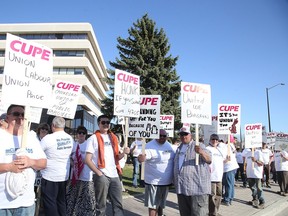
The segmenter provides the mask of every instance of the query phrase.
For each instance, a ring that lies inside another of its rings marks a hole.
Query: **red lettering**
[[[147,105],[148,104],[153,105],[157,105],[158,98],[142,98],[142,100],[140,104],[141,105]]]
[[[78,92],[80,87],[79,85],[70,84],[68,83],[60,82],[57,84],[57,88],[71,90],[71,88],[73,92],[74,91]]]
[[[220,108],[220,111],[233,111],[238,112],[239,110],[239,106],[228,106],[222,105],[224,106],[220,106],[219,110]]]
[[[212,121],[217,121],[218,120],[218,116],[212,116]]]
[[[138,77],[133,76],[123,73],[118,73],[117,79],[121,81],[122,81],[135,84],[136,85],[138,85],[138,79],[139,81]]]
[[[246,130],[260,130],[262,128],[261,125],[247,125],[246,128]]]
[[[172,116],[160,116],[161,120],[168,120],[172,121]]]
[[[10,47],[13,51],[17,52],[21,52],[22,54],[29,55],[34,56],[32,57],[40,56],[41,59],[49,61],[49,58],[51,53],[49,50],[43,49],[40,47],[38,47],[31,45],[28,46],[27,43],[17,40],[15,40],[10,43]]]
[[[204,88],[201,87],[201,86],[186,84],[188,85],[184,85],[183,88],[183,90],[186,92],[191,92],[204,93],[208,93],[208,91]]]

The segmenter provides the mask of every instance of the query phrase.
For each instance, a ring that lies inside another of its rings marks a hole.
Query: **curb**
[[[287,208],[288,200],[287,198],[283,198],[283,199],[276,201],[272,203],[268,206],[264,208],[265,209],[259,211],[252,215],[255,216],[267,216],[276,215],[282,211],[286,208]]]

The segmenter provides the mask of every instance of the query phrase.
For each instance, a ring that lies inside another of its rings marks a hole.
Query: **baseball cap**
[[[190,128],[186,127],[183,127],[179,130],[178,135],[184,134],[188,135],[186,134],[191,134]]]

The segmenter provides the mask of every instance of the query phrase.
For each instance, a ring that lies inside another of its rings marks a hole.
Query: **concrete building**
[[[101,115],[101,100],[107,96],[108,86],[105,81],[107,77],[106,67],[95,35],[92,26],[88,23],[30,23],[28,24],[0,24],[0,91],[2,91],[2,83],[4,67],[4,62],[6,33],[10,33],[28,40],[31,40],[49,47],[53,50],[53,83],[57,79],[70,81],[76,83],[82,84],[82,93],[80,97],[75,118],[67,121],[67,128],[71,134],[80,125],[84,125],[90,134],[94,132],[97,126],[96,122],[97,116]],[[44,109],[42,113],[41,122],[46,122],[50,123],[52,116],[47,115],[47,110]]]

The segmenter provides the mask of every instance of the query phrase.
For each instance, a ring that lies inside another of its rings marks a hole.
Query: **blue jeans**
[[[133,186],[138,186],[138,178],[140,170],[140,164],[137,157],[133,157]]]
[[[235,174],[237,170],[236,168],[235,170],[233,170],[226,172],[223,174],[223,178],[222,182],[224,191],[223,198],[224,202],[231,204],[232,201],[234,197],[234,188],[235,178]]]
[[[0,215],[3,216],[30,216],[35,214],[35,205],[33,204],[32,206],[26,207],[22,207],[10,209],[0,209]]]
[[[252,196],[253,200],[259,200],[260,204],[263,203],[265,203],[263,195],[263,192],[261,179],[252,178],[248,178],[247,180],[249,185],[249,189],[250,188],[252,192]]]

